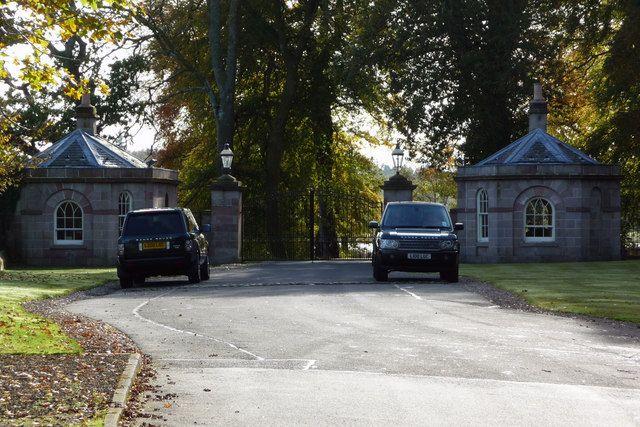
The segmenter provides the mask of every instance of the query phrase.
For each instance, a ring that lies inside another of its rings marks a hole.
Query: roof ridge
[[[472,166],[483,166],[491,164],[518,164],[522,163],[529,164],[543,163],[576,164],[586,163],[591,164],[599,164],[596,160],[569,144],[560,140],[541,129],[537,128],[530,132]],[[539,149],[533,150],[536,143],[540,143],[544,149],[548,154],[541,153]],[[576,156],[576,158],[572,157],[562,149],[568,150]]]
[[[84,144],[87,148],[94,160],[94,164],[97,166],[101,166],[102,165],[98,155],[94,150],[87,140],[86,136],[87,134],[86,133],[81,131],[80,134],[81,137],[84,142]],[[84,149],[83,152],[85,151]]]
[[[113,167],[136,168],[147,168],[146,164],[132,155],[103,138],[89,133],[82,129],[75,129],[63,137],[41,152],[34,156],[34,159],[42,159],[44,161],[35,167],[50,167],[55,163],[56,167],[93,167],[102,168]],[[72,158],[71,164],[57,163],[56,162],[63,154],[69,152]],[[68,151],[73,143],[77,143],[82,153],[79,153],[75,147],[71,152]]]
[[[95,135],[89,135],[95,142],[101,145],[106,149],[123,161],[132,164],[139,163],[140,167],[146,167],[146,164],[124,150],[112,143],[105,139]]]
[[[49,147],[35,156],[33,157],[38,158],[45,158],[45,161],[38,166],[45,167],[52,163],[60,157],[65,150],[63,149],[68,146],[73,140],[72,136],[77,133],[78,129],[75,130],[55,142]],[[50,158],[46,159],[47,155]]]

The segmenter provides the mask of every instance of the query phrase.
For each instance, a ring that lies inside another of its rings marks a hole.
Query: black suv
[[[459,250],[459,245],[457,237],[454,231],[463,229],[463,224],[459,223],[452,225],[448,210],[444,205],[435,203],[415,202],[392,202],[387,204],[380,224],[375,221],[369,222],[369,227],[378,230],[373,242],[373,275],[376,281],[388,281],[388,271],[439,272],[441,279],[451,282],[458,282]]]
[[[126,288],[136,284],[143,284],[146,277],[164,275],[187,275],[191,283],[196,283],[209,278],[208,243],[203,233],[212,231],[210,225],[206,225],[200,230],[191,211],[183,208],[161,208],[157,209],[146,209],[129,212],[125,219],[122,233],[118,241],[118,252],[117,271],[121,287]]]

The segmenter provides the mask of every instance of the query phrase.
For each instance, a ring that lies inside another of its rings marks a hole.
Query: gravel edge
[[[574,313],[550,310],[538,307],[532,305],[519,295],[503,289],[498,288],[490,283],[477,280],[472,278],[464,277],[459,282],[464,289],[482,296],[501,308],[511,309],[544,315],[548,315],[569,318],[581,321],[587,323],[596,327],[613,331],[626,337],[640,342],[640,324],[615,320],[607,318],[603,318]]]

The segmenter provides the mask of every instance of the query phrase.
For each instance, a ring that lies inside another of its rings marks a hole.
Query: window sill
[[[85,250],[89,248],[84,244],[71,244],[67,245],[63,244],[54,244],[48,249],[55,250]]]
[[[477,241],[476,244],[477,247],[489,247],[489,241]]]
[[[538,241],[540,242],[532,241],[522,241],[522,246],[529,247],[559,247],[559,245],[557,241]]]

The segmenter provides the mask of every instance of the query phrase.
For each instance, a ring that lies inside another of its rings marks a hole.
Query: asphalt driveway
[[[499,308],[460,285],[443,284],[430,275],[392,275],[392,282],[381,284],[370,281],[370,264],[356,262],[317,262],[264,264],[213,270],[211,280],[194,286],[175,281],[160,281],[144,286],[70,304],[69,310],[103,320],[123,330],[153,357],[163,392],[178,395],[167,402],[149,402],[148,411],[161,415],[167,425],[397,424],[618,425],[640,425],[640,343],[615,329],[585,321]]]

